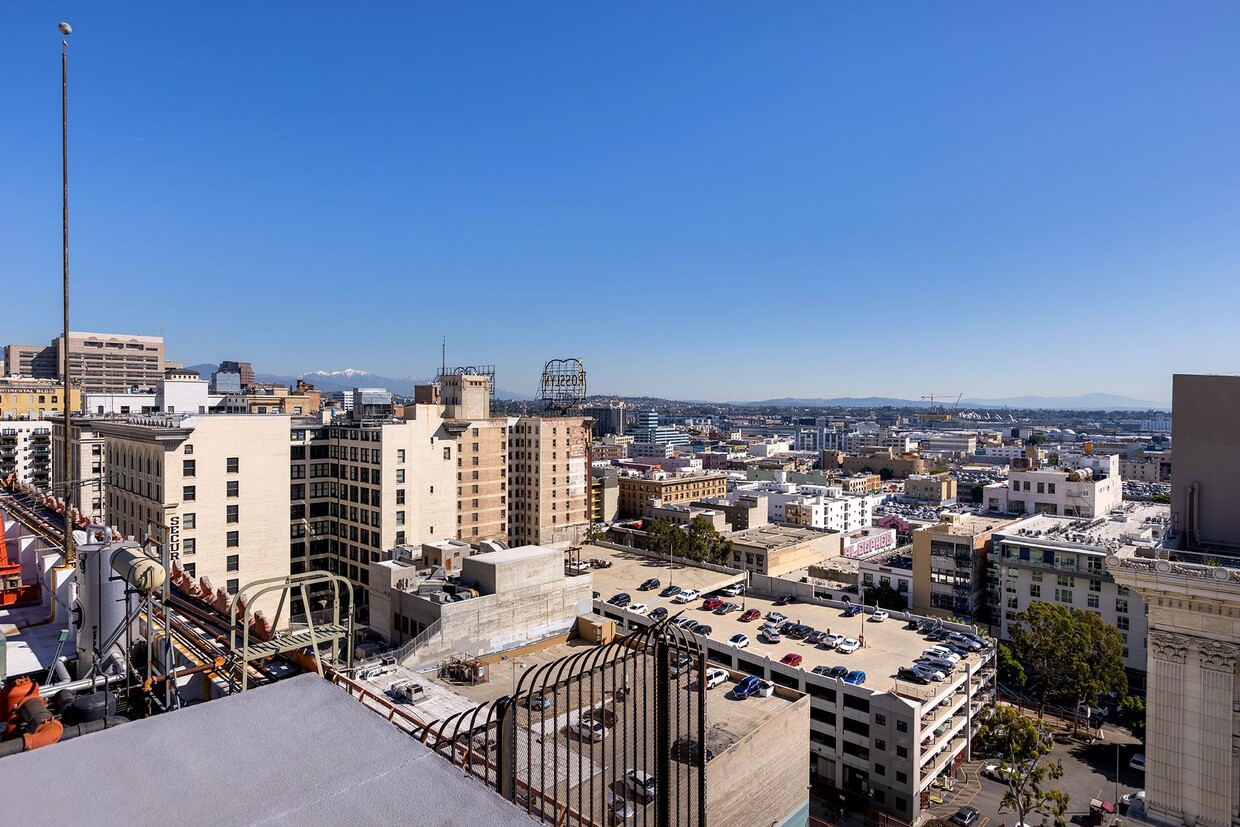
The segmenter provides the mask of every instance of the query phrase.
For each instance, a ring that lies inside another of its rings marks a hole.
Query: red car
[[[757,609],[747,610],[739,619],[743,622],[750,622],[759,619],[762,615],[761,611]]]
[[[803,659],[800,654],[793,653],[789,653],[782,658],[780,662],[783,664],[795,667],[800,665]]]
[[[708,598],[703,602],[702,608],[708,610],[713,610],[722,605],[724,601],[716,597]]]

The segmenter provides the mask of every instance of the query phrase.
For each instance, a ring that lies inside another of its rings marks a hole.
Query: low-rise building
[[[1094,518],[1108,514],[1122,503],[1122,481],[1119,474],[1119,457],[1112,454],[1085,454],[1061,457],[1059,466],[1043,467],[1037,459],[1027,458],[1013,459],[1007,482],[987,485],[983,492],[983,507],[994,514],[1044,514]]]
[[[644,516],[647,504],[653,498],[670,505],[690,503],[694,500],[711,497],[721,497],[727,495],[727,475],[719,473],[670,474],[659,471],[640,476],[623,475],[618,478],[620,516],[624,518],[639,518]]]
[[[1011,520],[968,514],[949,514],[943,522],[930,526],[912,529],[914,580],[914,610],[921,614],[944,618],[957,617],[975,620],[987,616],[988,556],[992,548],[992,533],[1011,524]]]
[[[844,454],[838,451],[824,451],[822,465],[825,470],[840,469],[849,474],[863,473],[884,475],[889,477],[904,478],[916,474],[923,474],[926,470],[924,461],[915,454],[897,452],[895,448],[861,448],[856,455]]]
[[[936,505],[950,505],[955,503],[957,499],[957,483],[951,474],[945,473],[926,475],[912,475],[904,483],[904,495],[910,499],[927,502]]]
[[[64,389],[62,384],[52,379],[37,379],[18,376],[0,377],[0,420],[39,420],[54,414],[64,414]],[[81,411],[82,398],[80,388],[70,386],[69,408],[71,412]]]

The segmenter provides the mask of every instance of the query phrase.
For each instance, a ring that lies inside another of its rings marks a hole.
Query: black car
[[[659,588],[660,584],[660,580],[656,578],[650,578],[639,585],[638,590],[641,591],[646,591]]]
[[[674,759],[687,763],[696,763],[702,760],[702,746],[697,740],[684,735],[674,742],[672,753]],[[712,750],[705,748],[705,761],[713,760],[715,756]]]
[[[806,636],[806,642],[812,645],[820,645],[826,637],[827,632],[821,631],[814,631]]]
[[[666,607],[657,607],[649,613],[648,617],[656,622],[662,620],[668,616],[669,612]]]
[[[780,606],[789,605],[797,601],[794,595],[789,594],[778,598],[773,605]]]
[[[660,597],[672,597],[678,594],[682,591],[681,587],[674,585],[669,585],[660,592]]]
[[[600,599],[601,597],[601,593],[597,591],[593,591],[592,594],[593,599]]]
[[[898,670],[897,677],[908,682],[921,685],[925,685],[930,683],[929,679],[925,678],[923,675],[908,667],[902,667]]]
[[[793,627],[789,634],[789,636],[795,639],[804,639],[814,634],[817,631],[812,627],[807,625],[799,624]]]
[[[782,635],[791,635],[792,629],[799,625],[793,620],[786,620],[780,625],[779,630]]]
[[[624,607],[628,605],[632,602],[630,594],[625,593],[617,593],[606,602],[617,607]]]
[[[850,670],[844,666],[832,666],[828,674],[829,677],[838,678],[845,678]]]
[[[926,635],[926,640],[931,641],[941,641],[946,639],[948,633],[945,629],[939,628],[933,630]]]
[[[691,630],[700,635],[707,636],[711,634],[713,628],[708,625],[704,624],[698,624]]]

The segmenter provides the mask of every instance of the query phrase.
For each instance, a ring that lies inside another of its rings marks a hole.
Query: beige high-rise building
[[[119,420],[96,420],[90,425],[103,442],[106,519],[125,535],[140,539],[153,521],[168,528],[170,552],[191,575],[209,577],[213,585],[234,594],[255,580],[289,575],[290,566],[284,518],[289,502],[289,420],[287,416],[211,415],[148,415]],[[270,595],[255,604],[273,619],[278,596]]]
[[[508,418],[492,417],[490,407],[491,377],[486,375],[452,374],[442,376],[439,389],[446,429],[457,436],[459,447],[457,463],[457,515],[456,538],[476,545],[484,540],[508,541]]]
[[[536,545],[553,546],[580,542],[590,524],[591,508],[589,461],[590,432],[583,417],[554,417],[522,416],[510,423],[509,432],[509,539],[512,546]]]
[[[78,332],[70,331],[68,341],[71,380],[85,393],[127,389],[134,386],[152,386],[163,377],[166,368],[163,336]],[[62,377],[64,337],[56,337],[48,347],[17,345],[8,345],[5,349],[6,372],[35,378],[58,379]]]
[[[349,419],[323,424],[315,420],[293,420],[291,438],[287,432],[284,439],[292,444],[290,552],[294,572],[316,568],[340,574],[351,581],[359,604],[365,604],[370,565],[397,545],[419,545],[456,536],[458,442],[437,404],[404,405],[402,418],[395,417],[390,393],[366,390],[354,392],[354,407]]]

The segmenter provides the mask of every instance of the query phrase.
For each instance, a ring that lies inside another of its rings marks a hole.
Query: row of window
[[[188,477],[196,477],[196,460],[183,460],[183,476]],[[239,457],[230,457],[226,459],[226,473],[239,473]],[[187,444],[184,449],[186,454],[193,454],[193,447],[191,444]]]

